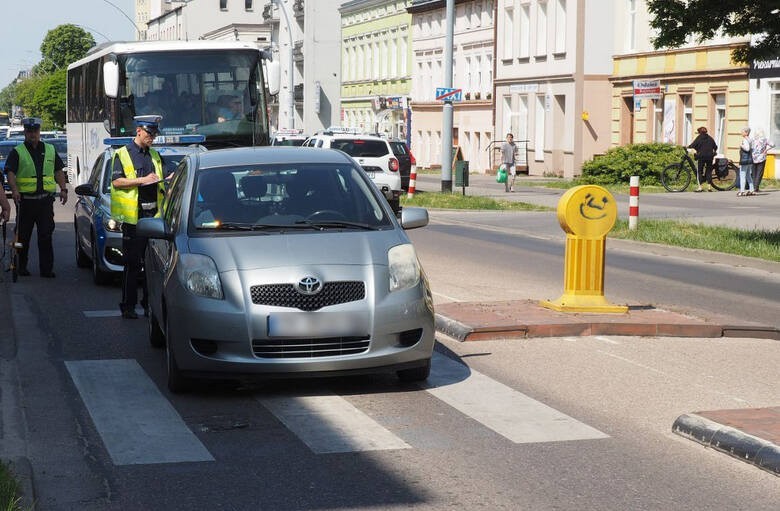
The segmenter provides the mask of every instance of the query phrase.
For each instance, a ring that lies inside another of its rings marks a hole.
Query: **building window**
[[[770,82],[769,92],[770,90],[770,120],[768,138],[774,143],[775,147],[780,147],[780,81]]]
[[[636,4],[636,0],[626,0],[626,14],[625,37],[625,51],[632,51],[636,49],[636,17],[637,13]]]
[[[536,94],[536,101],[535,124],[534,151],[534,157],[535,161],[544,161],[544,149],[545,139],[544,141],[545,132],[546,96],[542,94]]]
[[[652,122],[653,130],[652,141],[659,143],[663,142],[663,99],[652,99],[653,111],[652,116],[653,114]]]
[[[408,34],[402,34],[400,41],[400,72],[401,76],[407,76],[408,73],[407,69],[408,51]]]
[[[713,100],[715,113],[714,117],[715,127],[715,141],[721,153],[725,153],[725,145],[724,147],[725,138],[726,102],[725,94],[715,94],[712,98]]]
[[[683,145],[688,146],[693,140],[693,120],[692,95],[685,95],[680,97],[683,109],[682,126],[683,129],[682,136]]]
[[[509,7],[505,9],[504,22],[504,30],[503,53],[504,58],[513,58],[514,54],[513,50],[514,28],[514,12],[513,8]]]
[[[227,9],[227,0],[219,0],[219,7],[221,11],[226,11]]]
[[[536,53],[537,56],[546,56],[547,50],[547,2],[540,2],[537,6],[537,14]]]
[[[502,115],[503,122],[503,126],[500,138],[504,138],[507,133],[513,132],[512,125],[512,119],[511,96],[504,96],[502,104],[503,108]]]
[[[253,0],[245,0],[245,10],[248,11],[252,11],[253,9]]]
[[[556,0],[556,12],[555,23],[556,27],[555,32],[555,47],[554,52],[560,54],[566,52],[566,0]]]
[[[530,54],[530,4],[521,5],[520,11],[519,30],[519,43],[518,54],[520,58],[527,58]]]
[[[517,127],[514,133],[516,142],[528,141],[528,95],[519,95]]]

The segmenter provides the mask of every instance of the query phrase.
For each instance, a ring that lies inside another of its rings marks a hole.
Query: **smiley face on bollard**
[[[594,185],[582,185],[570,189],[562,196],[558,204],[557,213],[560,225],[566,233],[585,238],[594,239],[603,238],[612,228],[617,218],[617,204],[611,193],[602,187]]]

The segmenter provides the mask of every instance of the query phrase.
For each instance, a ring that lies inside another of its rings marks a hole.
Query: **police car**
[[[303,129],[281,129],[276,132],[272,138],[270,144],[272,146],[302,146],[307,137],[303,133]]]

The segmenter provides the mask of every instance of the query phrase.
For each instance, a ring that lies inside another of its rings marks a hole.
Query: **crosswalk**
[[[192,431],[135,360],[89,360],[65,362],[67,369],[114,464],[119,465],[215,461],[214,457]],[[564,441],[606,439],[608,435],[441,354],[434,353],[430,378],[420,388],[457,411],[516,444]],[[293,393],[257,397],[258,402],[315,454],[325,454],[386,450],[414,449],[409,443],[343,397],[335,394],[302,395]]]

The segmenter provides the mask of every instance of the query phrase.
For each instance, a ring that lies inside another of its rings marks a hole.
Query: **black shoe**
[[[56,276],[54,272],[43,272],[45,273],[41,273],[41,277],[48,278],[55,278]]]
[[[129,309],[122,312],[122,318],[127,319],[138,319],[138,315],[137,314],[134,310],[129,310]]]
[[[16,273],[20,276],[29,276],[31,275],[29,271],[26,269],[19,269]]]

